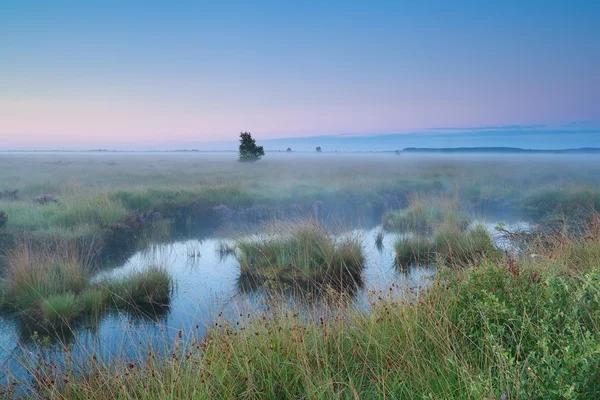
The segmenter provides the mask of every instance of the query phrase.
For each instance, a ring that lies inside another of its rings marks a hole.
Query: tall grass
[[[457,196],[445,198],[446,197],[425,197],[422,195],[413,195],[409,200],[409,204],[407,208],[399,211],[389,211],[384,214],[382,218],[382,224],[385,229],[403,232],[413,232],[421,234],[431,233],[443,225],[460,230],[465,229],[469,224],[471,220],[462,208]]]
[[[19,311],[28,312],[38,307],[46,299],[50,296],[68,294],[79,294],[89,283],[91,267],[80,253],[71,246],[55,243],[42,246],[34,246],[26,239],[15,249],[8,252],[8,265],[3,275],[8,289],[7,302]]]
[[[480,160],[408,157],[389,157],[385,155],[329,157],[314,159],[303,157],[281,159],[274,155],[250,169],[239,166],[226,155],[197,158],[184,155],[141,155],[131,158],[121,155],[54,155],[20,155],[0,160],[0,192],[18,190],[19,197],[0,199],[0,209],[8,214],[8,222],[2,229],[10,234],[28,233],[43,238],[77,239],[111,234],[104,227],[122,220],[127,214],[138,211],[155,210],[169,218],[179,218],[188,214],[207,216],[212,208],[222,204],[234,209],[255,205],[288,206],[297,204],[310,207],[317,200],[325,207],[318,213],[325,215],[333,211],[368,218],[380,218],[383,212],[403,208],[415,193],[431,196],[451,197],[458,191],[466,203],[483,211],[522,212],[538,220],[554,212],[581,214],[580,209],[598,208],[599,186],[596,178],[600,170],[594,161],[582,158],[576,161],[567,158],[489,157],[484,164]],[[391,214],[383,221],[390,229],[411,230],[414,225],[430,224],[438,211],[415,205],[412,215]],[[38,204],[30,200],[44,192],[61,198],[58,203]]]
[[[299,282],[320,284],[327,283],[353,282],[360,274],[364,265],[364,257],[360,238],[352,235],[341,239],[334,239],[324,227],[313,221],[299,222],[287,227],[285,231],[255,239],[244,239],[236,242],[237,256],[241,273],[260,278],[269,278],[289,282]]]
[[[478,226],[473,229],[465,231],[461,231],[455,228],[443,228],[436,232],[432,238],[417,237],[403,238],[398,240],[395,245],[396,256],[396,260],[399,266],[405,268],[413,264],[428,264],[438,261],[445,264],[455,266],[463,266],[484,256],[490,257],[497,252],[493,244],[489,233],[482,226]]]
[[[155,305],[163,306],[168,304],[174,289],[172,277],[164,267],[156,266],[151,266],[141,271],[136,271],[122,278],[114,279],[109,279],[99,285],[106,291],[109,302],[118,307],[133,307]]]
[[[72,246],[59,242],[49,243],[45,246],[34,245],[25,239],[19,246],[7,253],[8,264],[2,282],[2,304],[16,310],[26,321],[28,325],[36,325],[42,328],[50,329],[67,326],[77,317],[85,315],[93,315],[109,307],[122,307],[133,308],[167,304],[173,292],[173,284],[171,276],[165,268],[152,266],[120,279],[110,279],[92,284],[91,278],[94,271],[88,257],[84,257]]]

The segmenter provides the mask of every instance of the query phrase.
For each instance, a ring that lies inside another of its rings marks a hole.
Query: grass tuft
[[[131,307],[155,305],[167,305],[174,290],[173,278],[165,268],[157,266],[152,266],[144,270],[133,272],[124,278],[116,279],[111,279],[102,283],[102,286],[110,298],[109,302],[118,307]]]
[[[350,236],[337,240],[333,239],[324,227],[312,222],[301,222],[288,227],[286,232],[281,232],[276,235],[239,241],[236,246],[238,250],[237,258],[240,265],[240,272],[258,278],[266,278],[293,283],[317,283],[315,284],[350,282],[355,281],[361,273],[364,265],[364,257],[360,237]]]
[[[410,238],[405,238],[398,240],[395,246],[397,264],[404,268],[414,264],[429,264],[438,261],[450,266],[457,267],[463,266],[485,256],[491,256],[497,252],[489,234],[483,227],[477,226],[476,228],[466,231],[462,231],[446,228],[439,231],[431,238],[414,237]]]
[[[90,268],[76,250],[71,247],[57,244],[34,248],[29,242],[25,241],[16,248],[8,253],[8,263],[5,273],[5,279],[8,289],[7,302],[19,311],[26,311],[38,307],[42,299],[46,299],[51,296],[69,293],[78,294],[89,284]]]
[[[51,295],[41,301],[40,308],[42,318],[51,326],[55,327],[68,325],[70,321],[78,315],[80,310],[78,302],[74,294],[70,293],[64,293],[62,294],[57,294]]]
[[[445,198],[425,198],[418,195],[410,197],[408,208],[398,211],[389,211],[384,214],[382,218],[382,223],[384,228],[389,230],[403,232],[413,232],[419,234],[429,234],[443,225],[460,230],[466,229],[471,221],[470,217],[464,212],[457,197]]]

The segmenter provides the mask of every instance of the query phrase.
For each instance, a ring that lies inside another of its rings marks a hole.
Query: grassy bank
[[[591,225],[583,238],[556,237],[542,248],[532,248],[539,256],[535,258],[480,258],[477,263],[459,271],[453,268],[441,269],[427,291],[408,295],[394,287],[373,297],[369,311],[349,310],[331,319],[305,318],[294,313],[274,311],[271,316],[244,321],[243,328],[220,321],[203,340],[176,344],[172,356],[163,358],[151,354],[147,362],[104,365],[92,362],[91,372],[81,379],[70,377],[44,386],[44,395],[50,398],[92,399],[99,398],[407,398],[490,398],[494,399],[549,398],[595,398],[600,392],[600,231]]]

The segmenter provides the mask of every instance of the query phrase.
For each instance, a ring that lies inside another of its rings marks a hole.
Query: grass
[[[91,266],[87,265],[84,258],[74,249],[69,246],[62,246],[56,243],[50,243],[42,247],[33,246],[30,241],[23,241],[18,247],[8,253],[8,265],[4,272],[4,278],[7,288],[7,303],[19,311],[26,313],[39,307],[44,300],[52,296],[67,294],[79,294],[88,284],[91,270]]]
[[[27,324],[49,329],[67,326],[76,318],[87,315],[94,315],[109,307],[123,307],[134,308],[157,304],[162,305],[167,303],[173,291],[172,276],[163,268],[152,266],[120,279],[112,279],[93,284],[90,280],[93,268],[88,259],[84,257],[75,249],[63,243],[48,243],[42,247],[36,246],[24,240],[19,246],[8,253],[8,264],[4,272],[1,296],[2,304],[18,312],[25,320]]]
[[[428,234],[439,228],[443,224],[455,229],[462,230],[466,229],[471,221],[470,217],[463,211],[458,198],[456,196],[451,198],[433,198],[429,197],[425,198],[421,195],[415,195],[410,198],[408,207],[399,211],[389,211],[384,214],[382,218],[383,227],[388,230],[404,232],[414,232],[420,234]]]
[[[241,273],[254,277],[292,283],[316,283],[314,284],[352,282],[361,274],[364,263],[364,258],[360,238],[352,236],[338,240],[334,240],[327,230],[322,226],[312,221],[296,223],[270,236],[238,241],[236,245],[237,255]]]
[[[41,301],[40,306],[41,317],[52,326],[68,325],[72,319],[74,319],[79,313],[79,305],[77,299],[73,293],[65,293],[61,294],[54,294],[49,296]]]
[[[93,315],[97,315],[101,311],[109,304],[108,300],[110,293],[101,287],[93,286],[89,287],[80,293],[77,300],[79,305],[80,309],[85,310],[88,314]]]
[[[67,374],[64,384],[44,385],[43,397],[72,399],[163,398],[401,398],[412,399],[435,398],[454,399],[477,398],[509,399],[532,398],[596,398],[600,392],[600,335],[600,231],[589,230],[585,238],[555,238],[551,246],[534,250],[542,255],[538,258],[481,258],[466,269],[442,269],[426,291],[408,295],[395,287],[372,298],[370,310],[352,309],[339,313],[328,310],[329,318],[319,319],[317,310],[312,310],[315,318],[305,318],[302,314],[276,310],[268,317],[244,318],[241,328],[220,320],[205,338],[177,344],[167,357],[151,354],[146,362],[122,365],[95,363],[91,372],[78,378]]]
[[[453,228],[444,228],[435,233],[432,238],[417,237],[403,238],[397,241],[395,245],[396,259],[398,265],[404,269],[414,264],[430,264],[437,261],[447,265],[458,266],[463,266],[472,262],[484,256],[490,257],[497,252],[492,242],[490,235],[483,227],[478,226],[473,229],[463,231]]]
[[[168,271],[165,268],[157,266],[151,266],[144,270],[132,272],[128,276],[117,279],[110,279],[104,282],[100,285],[107,293],[108,301],[117,307],[132,307],[157,305],[162,306],[168,304],[174,289],[172,278]]]
[[[140,212],[155,210],[179,227],[182,221],[209,223],[213,206],[226,205],[235,213],[260,206],[272,213],[293,209],[323,220],[350,216],[359,222],[383,220],[389,230],[424,232],[417,242],[401,242],[400,257],[443,261],[428,291],[401,294],[396,287],[374,294],[367,309],[332,309],[287,313],[270,307],[271,314],[244,318],[240,326],[220,319],[205,338],[176,342],[168,357],[152,356],[133,365],[90,363],[90,368],[39,387],[48,398],[497,398],[593,398],[598,395],[599,292],[600,240],[592,227],[581,237],[563,236],[534,250],[537,259],[503,257],[491,249],[487,233],[468,229],[464,209],[484,214],[525,216],[537,221],[559,214],[583,224],[598,210],[600,164],[592,158],[567,156],[462,158],[375,154],[267,157],[251,167],[235,163],[235,155],[84,154],[10,155],[0,158],[0,192],[18,190],[18,196],[3,196],[0,203],[7,220],[0,228],[0,242],[6,255],[0,294],[4,306],[47,327],[75,324],[79,318],[113,307],[128,308],[138,305],[168,303],[173,291],[173,281],[161,267],[100,283],[90,283],[91,263],[80,255],[81,243],[129,243],[141,233],[126,224]],[[304,226],[278,237],[246,242],[235,251],[244,273],[257,275],[268,282],[287,280],[319,283],[345,271],[361,271],[362,255],[358,241],[333,241],[325,230]],[[45,193],[58,197],[58,203],[38,204],[30,199]],[[32,239],[23,251],[19,239],[23,234]],[[62,245],[44,248],[49,241]]]
[[[538,219],[567,216],[569,218],[579,219],[586,218],[600,210],[600,192],[587,188],[571,191],[567,191],[555,189],[540,189],[532,191],[524,196],[521,202],[523,208],[530,217]]]
[[[228,243],[224,241],[220,241],[217,246],[216,250],[220,258],[223,258],[230,255],[235,255],[235,245]]]
[[[384,233],[381,229],[375,236],[375,244],[378,249],[382,249],[383,247],[383,242],[385,234]]]
[[[312,212],[314,202],[320,201],[323,207],[318,210],[319,215],[337,214],[379,219],[384,212],[405,207],[414,193],[451,199],[457,192],[468,208],[474,208],[483,212],[520,212],[537,219],[556,212],[577,212],[581,208],[598,210],[600,189],[597,178],[600,168],[593,160],[585,157],[514,157],[489,156],[484,163],[477,158],[429,157],[410,155],[401,158],[383,154],[316,157],[304,155],[282,157],[272,154],[250,168],[235,162],[235,155],[161,155],[79,154],[27,155],[15,154],[0,160],[0,193],[17,191],[18,196],[3,196],[0,200],[0,210],[6,212],[8,219],[2,231],[13,236],[28,233],[32,238],[76,240],[95,238],[100,242],[112,232],[105,227],[122,222],[130,213],[156,210],[169,219],[208,218],[213,207],[223,204],[235,210],[258,205],[278,207],[302,206]],[[390,214],[386,220],[391,229],[404,229],[408,226],[435,223],[437,211],[415,205],[412,214]],[[44,193],[59,197],[58,203],[38,204],[30,199]]]

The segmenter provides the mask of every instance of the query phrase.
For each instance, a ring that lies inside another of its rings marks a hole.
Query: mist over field
[[[415,399],[600,399],[600,24],[600,1],[321,1],[140,2],[129,0],[32,2],[0,0],[0,397],[8,399]]]

